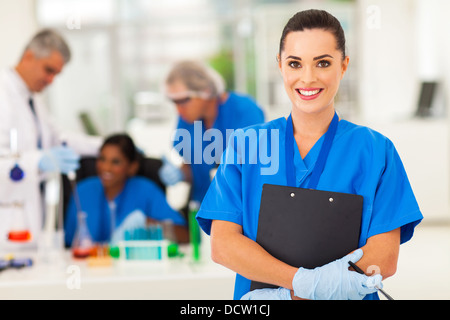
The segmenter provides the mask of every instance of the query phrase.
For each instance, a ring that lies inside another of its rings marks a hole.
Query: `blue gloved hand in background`
[[[369,277],[365,275],[349,270],[349,261],[356,262],[360,260],[363,255],[363,251],[359,249],[342,258],[323,266],[312,269],[299,268],[292,282],[295,296],[308,299],[319,300],[359,300],[364,299],[365,295],[373,293],[377,291],[376,286],[382,288],[382,278],[379,274]]]
[[[242,300],[291,300],[290,290],[280,287],[275,289],[267,288],[254,290],[247,293],[240,299]]]
[[[170,186],[184,180],[184,174],[182,170],[178,167],[170,162],[164,155],[162,159],[163,164],[158,173],[159,176],[162,182],[166,185]]]
[[[38,165],[40,171],[45,172],[56,172],[58,171],[64,174],[68,174],[69,172],[77,170],[79,168],[79,164],[80,156],[72,149],[66,146],[56,146],[45,152],[41,158]]]

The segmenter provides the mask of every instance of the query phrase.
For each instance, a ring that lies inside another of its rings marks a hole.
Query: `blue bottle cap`
[[[19,167],[17,163],[16,163],[14,167],[10,170],[10,177],[12,181],[19,181],[23,179],[24,175],[24,171]]]

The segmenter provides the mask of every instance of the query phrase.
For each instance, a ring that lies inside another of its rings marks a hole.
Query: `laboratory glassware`
[[[8,204],[10,211],[12,215],[12,222],[10,231],[8,233],[8,241],[16,241],[23,242],[31,240],[32,237],[28,227],[27,220],[24,208],[24,201],[15,200]],[[10,131],[10,156],[15,159],[15,163],[13,167],[10,171],[10,179],[15,183],[12,187],[16,188],[23,187],[23,181],[24,173],[18,164],[18,144],[17,129],[13,128]],[[21,194],[24,192],[19,192],[16,194]]]
[[[12,215],[12,222],[10,230],[8,233],[8,240],[16,242],[24,242],[32,240],[32,235],[28,227],[26,214],[24,208],[24,202],[16,201],[10,204],[10,211]]]
[[[72,254],[74,258],[86,258],[91,255],[94,245],[91,234],[90,233],[86,221],[87,213],[80,211],[78,214],[78,221],[76,231],[72,243]]]
[[[189,235],[192,252],[192,257],[194,262],[199,261],[200,259],[200,244],[201,240],[200,235],[200,229],[197,220],[195,218],[200,206],[199,202],[195,201],[190,201],[189,206],[188,220],[189,226]]]
[[[10,178],[11,180],[16,182],[20,181],[24,178],[25,174],[21,167],[19,166],[18,161],[19,156],[18,152],[17,129],[13,127],[10,131],[10,150],[11,156],[15,159],[15,163],[13,167],[10,171]]]

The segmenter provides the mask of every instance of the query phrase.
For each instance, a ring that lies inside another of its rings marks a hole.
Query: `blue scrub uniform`
[[[180,225],[186,225],[185,219],[176,211],[171,208],[167,202],[164,193],[157,185],[147,178],[141,177],[133,177],[128,179],[123,190],[114,200],[116,207],[116,227],[120,226],[123,220],[131,213],[137,210],[142,212],[149,217],[159,221],[170,220],[175,224]],[[100,180],[97,176],[85,179],[77,184],[77,189],[82,209],[87,215],[86,221],[92,237],[95,242],[105,242],[110,240],[110,229],[111,215],[109,205]],[[71,197],[67,211],[65,225],[65,242],[67,246],[71,245],[77,225],[77,209],[73,197]]]
[[[240,128],[264,122],[264,114],[262,110],[251,97],[231,92],[227,100],[223,103],[219,105],[217,118],[213,126],[214,129],[218,129],[222,134],[223,139],[220,143],[222,147],[222,151],[225,150],[227,141],[226,130],[230,129],[234,130]],[[177,129],[184,129],[189,132],[191,139],[190,143],[191,149],[189,158],[180,150],[180,154],[184,159],[185,162],[190,164],[193,178],[191,199],[201,202],[208,189],[211,180],[210,175],[210,171],[216,168],[222,154],[218,154],[214,155],[217,160],[209,164],[204,161],[203,157],[201,157],[201,164],[194,160],[195,154],[199,155],[200,149],[202,154],[212,141],[204,141],[203,136],[206,130],[202,125],[202,137],[196,137],[194,133],[194,124],[187,123],[183,119],[179,118]],[[174,140],[174,147],[181,142]],[[199,143],[203,144],[199,148]]]
[[[366,127],[358,126],[345,120],[341,120],[322,174],[316,189],[362,195],[364,199],[359,247],[364,246],[369,238],[375,235],[401,228],[401,243],[408,241],[412,236],[415,227],[423,218],[409,182],[401,160],[392,142],[382,135]],[[285,162],[285,144],[286,118],[280,118],[262,125],[253,126],[237,132],[230,138],[229,147],[225,152],[215,177],[205,197],[197,216],[198,221],[203,230],[209,235],[212,220],[223,220],[233,222],[242,226],[244,235],[251,239],[256,240],[262,188],[263,184],[287,185]],[[307,186],[324,139],[323,135],[302,160],[294,138],[294,162],[296,174],[296,185],[303,188]],[[253,160],[261,156],[261,150],[268,149],[279,154],[277,171],[272,174],[263,174],[263,169],[277,164]],[[234,299],[239,299],[250,290],[250,281],[237,273],[235,285]],[[243,145],[237,142],[231,145],[231,139],[238,141],[243,135],[256,137],[255,141]],[[365,297],[365,299],[379,299],[376,293]],[[255,130],[263,134],[252,135],[248,134],[248,130]]]

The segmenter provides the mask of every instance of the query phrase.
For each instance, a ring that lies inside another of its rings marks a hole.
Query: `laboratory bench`
[[[189,248],[181,248],[181,252],[188,252],[184,257],[170,258],[163,262],[141,261],[125,261],[117,259],[99,260],[94,264],[92,259],[74,259],[70,251],[66,250],[55,255],[43,258],[32,252],[28,256],[32,258],[34,265],[17,269],[6,269],[0,273],[0,300],[16,300],[20,299],[33,300],[37,299],[42,300],[49,299],[60,300],[73,299],[120,300],[138,299],[159,300],[232,300],[235,274],[224,267],[213,262],[208,254],[203,252],[199,261],[193,260],[189,253]]]

